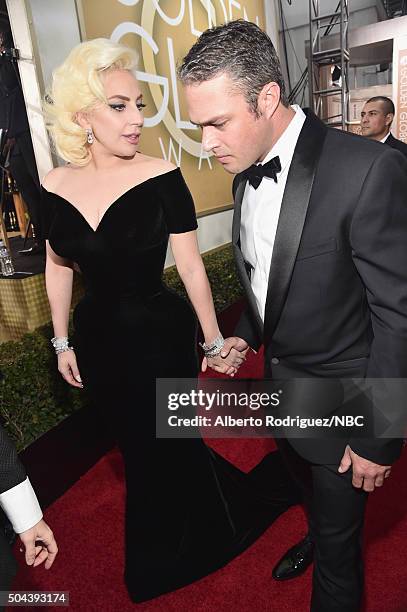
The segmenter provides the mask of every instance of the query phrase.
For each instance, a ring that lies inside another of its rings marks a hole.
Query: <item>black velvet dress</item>
[[[82,379],[95,405],[95,418],[103,418],[109,428],[114,429],[124,458],[126,481],[126,543],[125,581],[132,601],[143,601],[183,586],[222,566],[252,543],[290,503],[279,462],[275,454],[250,474],[244,474],[206,446],[201,439],[156,439],[155,434],[155,377],[196,377],[198,370],[196,347],[196,317],[188,303],[163,285],[162,276],[169,235],[194,230],[197,226],[192,198],[179,170],[175,170],[133,186],[110,205],[95,232],[74,205],[58,195],[43,189],[42,234],[57,254],[79,264],[86,286],[86,294],[74,310],[74,347]],[[258,489],[263,471],[268,482],[262,492]]]

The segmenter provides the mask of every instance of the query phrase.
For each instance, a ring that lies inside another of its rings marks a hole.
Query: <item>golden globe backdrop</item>
[[[397,73],[396,88],[396,106],[397,110],[396,119],[396,137],[407,144],[407,37],[404,37],[400,42],[400,46],[397,57],[398,61],[396,67]]]
[[[144,113],[145,125],[139,149],[146,154],[169,159],[180,166],[192,192],[198,212],[217,210],[231,203],[231,175],[227,174],[216,160],[205,153],[201,146],[201,131],[189,123],[181,89],[176,80],[176,66],[204,29],[239,18],[252,21],[265,28],[263,0],[81,0],[78,4],[83,40],[99,37],[107,37],[133,47],[139,52],[140,62],[137,74],[147,106]]]

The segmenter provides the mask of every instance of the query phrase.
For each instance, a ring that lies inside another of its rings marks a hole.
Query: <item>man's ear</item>
[[[280,103],[281,94],[279,85],[274,82],[270,82],[263,87],[259,95],[258,100],[258,108],[261,114],[265,116],[266,119],[270,119],[274,114]]]
[[[394,114],[392,113],[387,113],[385,121],[386,121],[386,125],[389,126],[391,125],[394,119]]]

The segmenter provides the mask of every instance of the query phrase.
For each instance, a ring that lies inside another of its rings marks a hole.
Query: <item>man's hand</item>
[[[50,569],[58,552],[58,548],[52,531],[42,518],[38,523],[31,528],[19,534],[21,541],[25,547],[25,558],[27,565],[31,565],[35,567],[45,561],[45,569]],[[41,544],[35,544],[38,540]]]
[[[241,353],[245,356],[250,347],[246,341],[238,337],[230,337],[225,340],[224,346],[221,351],[221,358],[227,358],[232,349]]]
[[[364,491],[369,492],[374,491],[375,487],[381,487],[384,483],[384,479],[389,477],[391,472],[391,466],[387,465],[385,466],[374,463],[360,456],[353,452],[349,445],[347,445],[338,470],[341,473],[345,473],[352,465],[353,476],[352,483],[355,488],[363,488]]]

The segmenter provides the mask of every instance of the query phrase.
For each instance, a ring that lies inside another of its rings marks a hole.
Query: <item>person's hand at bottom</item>
[[[360,488],[367,492],[372,492],[376,487],[380,487],[384,484],[384,480],[390,476],[391,470],[391,466],[377,464],[358,455],[347,445],[338,470],[341,474],[347,472],[350,467],[352,467],[353,476],[352,481],[353,487]]]
[[[36,567],[45,561],[45,568],[50,569],[58,552],[58,548],[53,533],[50,528],[42,518],[38,523],[31,528],[19,534],[20,539],[25,548],[25,559],[27,564]],[[19,551],[24,551],[21,547]]]

